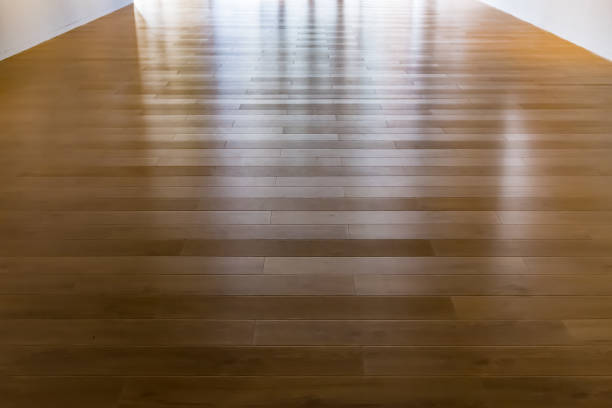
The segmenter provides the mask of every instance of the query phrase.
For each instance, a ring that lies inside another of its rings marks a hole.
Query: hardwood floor
[[[111,14],[0,63],[0,407],[5,408],[165,408],[295,407],[594,408],[612,405],[612,64],[560,39],[473,0],[148,0]]]

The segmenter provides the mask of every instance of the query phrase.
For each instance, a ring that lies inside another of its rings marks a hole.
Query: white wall
[[[0,0],[0,60],[7,57],[20,52],[35,45],[132,3],[132,0]]]
[[[612,0],[480,0],[502,10],[589,50],[608,59],[612,60]]]

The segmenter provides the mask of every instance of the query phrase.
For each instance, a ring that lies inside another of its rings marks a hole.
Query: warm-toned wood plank
[[[8,193],[0,198],[0,206],[6,210],[66,211],[70,210],[81,211],[150,211],[183,211],[196,209],[210,211],[228,210],[249,211],[293,210],[302,211],[371,211],[375,210],[390,211],[440,210],[447,211],[461,211],[467,209],[482,211],[534,209],[549,211],[583,211],[610,210],[612,206],[612,199],[603,197],[505,197],[501,200],[493,197],[416,197],[394,198],[383,197],[309,198],[228,198],[211,197],[203,200],[178,198],[141,198],[67,197],[49,196],[44,198],[31,195]]]
[[[345,196],[355,198],[431,198],[454,197],[464,198],[481,197],[517,198],[522,197],[529,197],[561,199],[606,200],[612,195],[606,190],[598,190],[594,187],[584,186],[579,185],[569,191],[566,187],[558,186],[540,186],[536,187],[510,186],[502,188],[491,186],[460,186],[456,187],[446,186],[425,187],[421,186],[411,187],[343,187]],[[318,187],[328,189],[333,187]]]
[[[574,257],[608,257],[612,251],[612,240],[606,238],[598,240],[593,239],[571,240],[556,239],[510,240],[483,240],[479,239],[471,240],[432,240],[431,244],[436,254],[440,256],[501,256],[552,257],[560,255]]]
[[[577,258],[558,256],[560,257],[532,257],[524,258],[525,263],[532,272],[540,274],[566,274],[564,273],[574,274],[577,270],[581,275],[586,273],[599,274],[606,274],[612,271],[612,258],[607,257]]]
[[[412,212],[359,211],[343,212],[325,212],[321,211],[313,212],[275,211],[272,215],[270,222],[273,224],[315,224],[409,224],[430,223],[485,224],[497,224],[501,222],[495,213],[487,212],[471,212],[467,211],[457,212],[445,212],[441,211],[433,212],[420,211]]]
[[[492,258],[483,257],[475,258],[415,257],[387,257],[383,258],[375,257],[280,257],[269,257],[265,259],[264,273],[271,274],[310,274],[314,273],[335,274],[340,273],[394,275],[484,275],[523,275],[529,273],[523,259],[514,257],[502,258],[504,257]]]
[[[610,348],[604,347],[464,347],[460,348],[448,347],[366,347],[364,351],[364,365],[366,374],[375,375],[468,375],[501,376],[535,376],[606,375],[609,371]]]
[[[608,232],[612,229],[604,226],[592,227],[586,227],[582,225],[532,224],[510,225],[459,223],[451,224],[383,224],[376,225],[366,224],[348,225],[348,237],[355,239],[487,239],[572,239],[576,240],[607,237]]]
[[[294,406],[304,408],[312,405],[357,407],[364,404],[392,407],[442,404],[454,408],[467,408],[483,402],[482,385],[479,380],[472,378],[456,378],[374,377],[300,377],[182,378],[137,378],[128,380],[120,404],[120,408],[144,408],[163,400],[167,406],[175,408],[182,406],[243,407],[265,401],[266,405],[275,407]],[[237,389],[244,391],[237,393]]]
[[[250,319],[254,320],[295,319],[321,320],[336,319],[382,319],[386,320],[403,319],[454,319],[455,309],[449,297],[353,296],[321,296],[317,295],[303,296],[294,295],[286,296],[229,296],[197,295],[181,293],[149,295],[122,294],[90,295],[81,294],[73,295],[64,294],[46,295],[0,295],[0,317],[19,319],[70,319],[75,318],[90,319],[151,318],[174,319]]]
[[[369,295],[496,295],[504,296],[511,295],[612,295],[612,287],[608,284],[609,276],[593,275],[530,275],[456,275],[452,276],[438,275],[423,276],[417,275],[396,275],[362,274],[355,277],[355,289],[358,294]]]
[[[114,256],[172,256],[179,255],[183,249],[184,244],[183,240],[151,240],[147,239],[135,240],[124,240],[120,239],[112,240],[47,240],[11,240],[5,239],[0,242],[0,256]]]
[[[612,325],[610,320],[602,319],[593,319],[591,320],[566,320],[564,323],[571,335],[583,343],[594,344],[607,344],[612,343]]]
[[[524,344],[549,345],[571,344],[573,341],[562,322],[554,321],[526,321],[518,322],[496,321],[479,322],[471,321],[348,321],[258,321],[256,325],[254,343],[264,345],[425,345],[501,345]]]
[[[113,378],[69,377],[47,377],[7,376],[3,374],[0,378],[0,396],[5,407],[10,408],[27,408],[54,407],[77,408],[85,405],[94,408],[113,408],[117,406],[124,384],[123,379]]]
[[[106,274],[120,273],[125,274],[133,273],[144,274],[169,274],[186,275],[213,274],[217,275],[228,274],[257,274],[263,272],[264,258],[232,257],[176,257],[172,256],[136,257],[81,257],[8,257],[0,258],[0,273],[8,272],[24,276],[40,274],[66,273],[85,274],[95,273]]]
[[[270,220],[270,212],[264,211],[257,212],[221,211],[118,211],[79,212],[77,211],[43,212],[26,211],[28,212],[2,212],[0,216],[19,225],[27,225],[31,223],[39,226],[72,225],[144,225],[161,226],[165,225],[198,224],[206,225],[215,224],[268,224]]]
[[[137,346],[157,345],[161,346],[170,345],[247,345],[253,342],[254,322],[248,321],[189,320],[185,319],[161,320],[79,319],[71,319],[67,320],[55,319],[48,320],[40,319],[5,319],[1,321],[3,328],[0,338],[0,344],[6,345],[17,344],[40,345],[114,345]]]
[[[82,224],[75,226],[60,226],[52,228],[48,226],[36,227],[26,225],[10,227],[5,230],[0,230],[0,236],[18,239],[132,239],[140,240],[145,239],[167,240],[172,239],[328,239],[348,239],[348,228],[344,225],[310,225],[297,229],[291,225],[226,225],[194,225],[188,226],[180,224],[155,227],[132,225],[92,225]],[[579,237],[585,237],[584,233]]]
[[[258,241],[248,240],[186,240],[182,251],[182,255],[215,256],[331,256],[372,256],[376,257],[385,256],[433,256],[433,251],[428,240],[332,240],[328,239],[314,240],[275,240],[271,239]]]
[[[552,403],[555,407],[571,408],[602,408],[608,406],[612,401],[608,392],[611,378],[607,377],[532,377],[486,378],[482,380],[488,402],[493,406],[508,408],[516,406],[535,408]]]
[[[361,352],[359,348],[321,347],[182,347],[121,347],[69,346],[0,346],[3,372],[12,375],[79,376],[148,376],[171,375],[181,376],[274,375],[359,375],[363,373]]]
[[[277,275],[195,275],[173,274],[123,274],[119,272],[104,274],[88,274],[83,272],[74,274],[29,274],[9,273],[0,275],[0,294],[139,294],[155,293],[168,294],[249,295],[347,295],[354,294],[354,284],[352,275],[347,274]]]
[[[612,318],[612,296],[580,296],[573,293],[569,296],[458,296],[451,298],[460,319],[511,319],[515,320],[524,319],[606,319]]]

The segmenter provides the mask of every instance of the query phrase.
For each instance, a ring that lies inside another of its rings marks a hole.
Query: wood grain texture
[[[125,8],[0,63],[0,407],[5,408],[312,408],[316,407],[369,408],[609,408],[612,398],[612,64],[562,40],[473,0],[146,0]]]

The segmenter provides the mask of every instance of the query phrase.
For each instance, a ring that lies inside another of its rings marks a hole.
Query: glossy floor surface
[[[612,63],[473,0],[142,0],[124,9],[0,63],[0,405],[4,408],[209,408],[213,407],[476,408],[581,408],[612,407]]]

